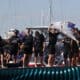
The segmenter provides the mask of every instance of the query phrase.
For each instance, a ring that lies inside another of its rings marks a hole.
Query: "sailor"
[[[49,35],[49,44],[48,45],[49,49],[48,62],[48,66],[52,67],[54,63],[55,59],[55,45],[57,41],[57,37],[59,33],[58,30],[57,30],[51,27],[54,26],[52,23],[48,29]]]
[[[34,48],[35,60],[35,67],[37,67],[38,54],[40,57],[40,62],[43,67],[43,57],[44,45],[44,38],[43,34],[41,34],[37,31],[35,32],[34,43]]]
[[[4,42],[1,36],[0,37],[0,54],[1,60],[0,58],[1,62],[1,66],[3,69],[3,52]]]
[[[24,36],[22,45],[23,49],[22,49],[24,54],[24,58],[23,63],[24,64],[23,67],[28,67],[28,65],[32,55],[33,45],[33,37],[31,33],[31,30],[26,28],[25,32],[25,36]]]

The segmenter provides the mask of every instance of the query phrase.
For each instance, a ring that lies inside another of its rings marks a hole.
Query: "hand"
[[[43,47],[43,53],[45,49]]]
[[[76,40],[77,45],[79,46],[79,42],[80,41]]]
[[[34,46],[32,49],[33,53],[34,51]]]

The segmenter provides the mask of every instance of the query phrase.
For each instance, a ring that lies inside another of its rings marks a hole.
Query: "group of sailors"
[[[37,67],[38,57],[39,54],[41,66],[52,67],[57,64],[55,58],[56,60],[56,55],[63,55],[64,60],[63,61],[60,65],[59,63],[58,66],[65,64],[63,65],[66,66],[73,66],[79,64],[80,64],[80,31],[77,29],[72,29],[73,35],[76,37],[77,41],[71,39],[62,33],[58,30],[54,28],[51,27],[51,24],[50,27],[48,29],[49,36],[48,45],[46,45],[46,39],[44,35],[38,31],[36,29],[35,34],[33,37],[33,33],[31,29],[27,28],[25,30],[23,35],[19,35],[19,30],[13,30],[14,35],[7,39],[2,39],[2,37],[0,37],[0,56],[1,66],[2,68],[12,61],[16,64],[16,63],[20,63],[22,67],[29,67],[29,63],[31,59],[32,55],[33,53],[34,55],[34,59],[35,67]],[[46,65],[43,63],[45,62],[44,57],[45,54],[48,57],[46,58],[45,59],[47,59]],[[63,38],[58,38],[59,35],[63,36]]]

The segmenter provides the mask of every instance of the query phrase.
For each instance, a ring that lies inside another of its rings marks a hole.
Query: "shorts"
[[[3,54],[3,49],[0,48],[0,54]]]
[[[55,47],[56,46],[49,46],[49,53],[47,54],[55,54],[55,50],[56,52]]]
[[[12,49],[11,51],[11,55],[12,55],[16,56],[18,51],[18,49]]]
[[[32,54],[32,48],[26,48],[22,50],[24,54]]]
[[[71,58],[72,56],[72,54],[70,50],[66,50],[65,52],[64,50],[64,58],[69,58],[67,57]]]
[[[39,54],[39,56],[43,56],[43,49],[41,48],[37,49],[35,49],[34,51],[34,55],[36,58]]]
[[[72,52],[72,57],[78,57],[79,56],[79,52],[77,51],[72,51],[71,54]]]

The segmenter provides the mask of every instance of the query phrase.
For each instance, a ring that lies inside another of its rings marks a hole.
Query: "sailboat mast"
[[[49,0],[50,8],[50,24],[52,24],[53,20],[53,10],[52,9],[53,5],[53,1],[51,0]]]

